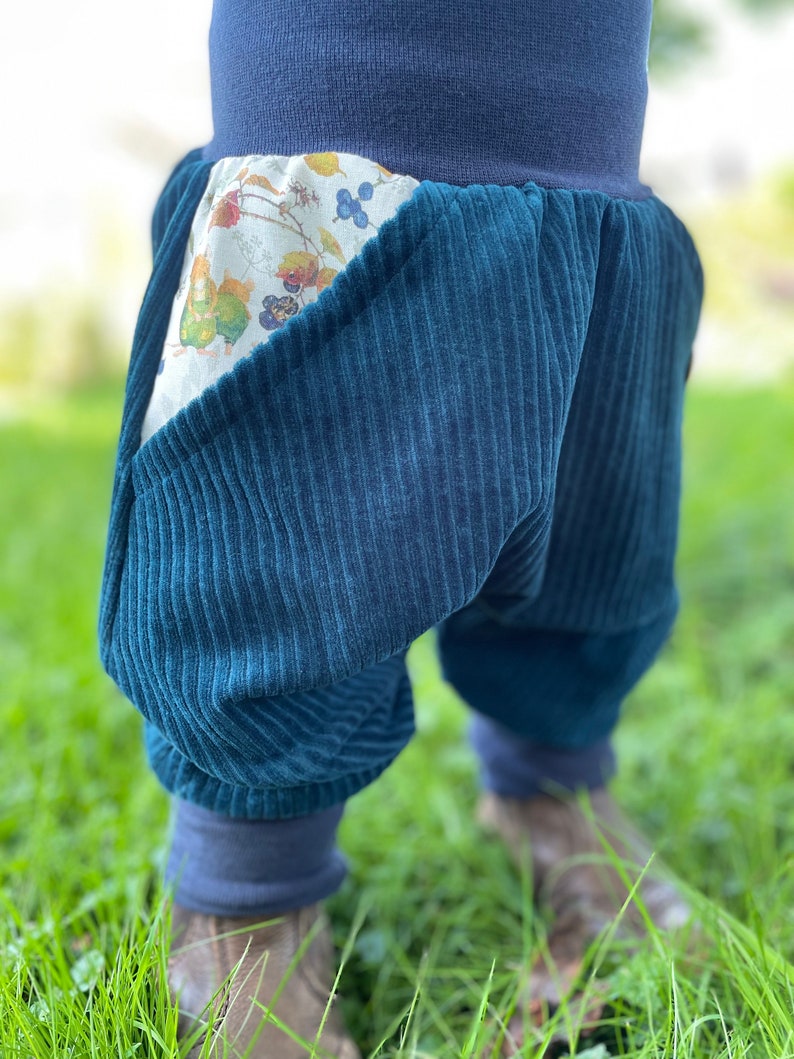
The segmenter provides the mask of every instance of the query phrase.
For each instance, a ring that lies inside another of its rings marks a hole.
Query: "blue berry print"
[[[273,295],[268,295],[262,302],[264,311],[259,314],[260,325],[267,330],[274,330],[284,325],[287,320],[298,313],[300,306],[294,297],[288,296],[279,298]]]
[[[354,198],[348,188],[342,188],[337,191],[337,208],[336,212],[339,219],[344,220],[353,219],[354,224],[361,229],[366,228],[369,223],[369,216],[362,208],[361,201],[369,201],[374,195],[374,185],[368,181],[363,181],[358,188],[358,197]]]

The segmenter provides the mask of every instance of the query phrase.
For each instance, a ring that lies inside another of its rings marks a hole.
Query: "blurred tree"
[[[708,17],[697,10],[691,0],[655,0],[650,53],[650,66],[653,73],[664,76],[678,71],[709,49],[712,27]],[[763,16],[794,7],[794,0],[723,0],[755,16]]]
[[[743,7],[754,13],[760,13],[778,11],[792,6],[792,0],[738,0],[739,6]]]
[[[674,73],[684,67],[707,49],[709,38],[709,26],[702,16],[684,9],[676,0],[655,0],[650,48],[649,67],[654,74],[668,75]]]

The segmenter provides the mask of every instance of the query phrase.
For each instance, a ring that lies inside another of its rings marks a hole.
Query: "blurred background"
[[[10,5],[3,19],[6,44],[0,77],[3,105],[4,164],[0,176],[0,321],[0,412],[11,416],[24,396],[122,370],[135,317],[149,268],[148,224],[152,204],[171,165],[188,149],[204,142],[211,133],[206,47],[211,1],[195,0],[189,5],[143,0],[128,6],[86,0],[77,8],[63,4]],[[794,359],[794,83],[794,3],[781,0],[657,0],[642,177],[691,225],[708,270],[708,296],[697,352],[696,373],[741,380],[772,379],[789,370]]]

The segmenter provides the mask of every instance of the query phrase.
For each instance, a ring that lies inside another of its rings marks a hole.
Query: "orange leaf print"
[[[346,264],[346,259],[342,250],[341,246],[332,233],[325,228],[320,226],[318,229],[321,239],[321,243],[324,250],[332,255],[339,260],[342,264]]]
[[[338,173],[346,177],[346,173],[339,168],[339,156],[334,152],[325,152],[305,155],[304,160],[307,166],[314,172],[323,176],[330,176]]]
[[[319,270],[319,261],[317,256],[306,251],[292,251],[285,254],[276,273],[276,277],[292,284],[299,284],[303,286],[314,286],[317,281]]]
[[[237,224],[242,214],[238,202],[239,192],[236,190],[223,196],[212,211],[209,223],[209,230],[214,227],[231,228]]]
[[[316,284],[318,292],[319,292],[331,285],[334,278],[338,273],[338,270],[328,267],[323,267],[318,274]]]
[[[381,173],[387,177],[392,177],[393,173],[378,163],[375,163],[376,167]]]
[[[254,173],[249,175],[245,181],[245,185],[251,185],[265,189],[277,196],[284,195],[285,192],[276,188],[264,175]]]
[[[249,167],[243,167],[237,175],[234,180],[241,181],[245,178],[249,171]]]

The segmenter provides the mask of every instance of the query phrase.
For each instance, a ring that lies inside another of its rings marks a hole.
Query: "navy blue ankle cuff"
[[[204,914],[230,916],[271,915],[312,904],[328,897],[338,889],[346,874],[346,862],[335,845],[336,831],[344,809],[344,803],[311,815],[283,820],[251,820],[228,817],[181,800],[175,800],[173,840],[166,871],[166,881],[173,887],[174,899],[180,905]]]
[[[546,746],[518,736],[489,718],[479,714],[474,714],[469,731],[470,741],[479,759],[481,782],[485,789],[504,797],[525,798],[541,793],[551,793],[560,789],[574,791],[602,786],[616,771],[615,753],[610,740],[604,739],[584,748],[571,750]]]

